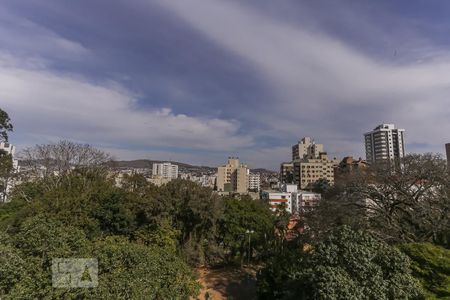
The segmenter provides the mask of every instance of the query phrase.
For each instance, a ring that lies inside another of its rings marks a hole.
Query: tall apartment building
[[[380,124],[372,131],[364,134],[365,140],[366,159],[368,163],[387,162],[392,161],[398,161],[405,156],[404,129],[397,129],[394,124]]]
[[[167,179],[174,179],[178,178],[178,165],[173,164],[169,162],[166,162],[162,163],[154,163],[152,167],[152,175]]]
[[[448,143],[445,145],[446,149],[446,154],[447,158],[448,170],[450,173],[450,143]]]
[[[297,144],[292,147],[292,159],[293,161],[305,158],[305,157],[314,158],[319,158],[320,153],[324,152],[323,148],[324,150],[323,144],[316,144],[312,138],[308,137],[304,137],[304,138],[300,140]]]
[[[260,174],[250,173],[248,177],[249,181],[248,189],[251,191],[254,191],[259,192],[260,188],[261,181],[260,178]]]
[[[294,183],[294,164],[291,162],[285,162],[281,164],[280,169],[280,182],[283,183]]]
[[[226,165],[218,167],[217,182],[217,190],[221,192],[228,192],[247,193],[249,188],[249,170],[246,164],[240,164],[238,157],[229,157],[228,162]]]
[[[330,185],[334,184],[334,168],[337,163],[337,161],[329,159],[326,152],[325,153],[323,144],[316,144],[312,138],[308,137],[305,137],[292,147],[293,171],[294,177],[294,181],[300,189],[311,189],[318,180],[326,180]]]
[[[328,184],[333,185],[335,181],[334,169],[337,164],[337,160],[330,160],[325,152],[321,152],[318,158],[310,158],[306,157],[300,160],[294,162],[294,171],[295,181],[298,185],[300,189],[312,189],[315,183],[321,180],[326,180]]]

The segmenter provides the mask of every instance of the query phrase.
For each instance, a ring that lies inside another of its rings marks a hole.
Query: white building
[[[178,165],[172,164],[168,162],[163,162],[165,163],[153,163],[152,170],[152,175],[154,176],[163,178],[168,179],[174,179],[178,178]]]
[[[300,191],[296,194],[296,198],[293,201],[293,211],[296,212],[308,212],[314,209],[319,203],[321,199],[321,194],[305,191]]]
[[[290,213],[301,213],[308,212],[318,205],[321,199],[321,194],[300,190],[299,191],[296,184],[283,184],[280,191],[266,191],[262,193],[262,198],[266,200],[269,204],[272,211],[275,211],[279,204],[286,204],[286,210]]]
[[[365,140],[366,160],[370,163],[382,162],[398,160],[404,157],[405,153],[404,133],[405,129],[396,129],[394,124],[381,124],[372,131],[364,134]]]
[[[250,173],[249,176],[248,181],[249,179],[249,189],[250,191],[254,191],[259,192],[260,188],[260,184],[261,182],[260,178],[260,174]]]
[[[266,200],[268,203],[272,211],[276,211],[277,207],[281,204],[284,204],[286,209],[289,213],[292,213],[292,193],[276,191],[266,191],[262,193],[262,199]]]

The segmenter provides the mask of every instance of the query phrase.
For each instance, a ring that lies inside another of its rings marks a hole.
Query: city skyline
[[[446,37],[450,24],[447,19],[450,3],[444,1],[429,5],[427,1],[403,1],[351,2],[341,5],[325,1],[259,1],[255,3],[210,0],[132,1],[121,3],[81,1],[65,2],[46,0],[36,2],[5,0],[0,5],[0,107],[8,112],[15,127],[9,139],[19,150],[25,146],[67,139],[90,144],[109,152],[119,159],[139,159],[171,160],[201,165],[219,166],[227,156],[238,156],[250,166],[279,170],[280,163],[290,157],[292,143],[304,136],[312,136],[327,146],[329,157],[364,156],[364,133],[383,123],[393,123],[406,130],[406,153],[444,152],[443,145],[449,140],[442,132],[450,132],[448,93],[450,78],[450,44]]]

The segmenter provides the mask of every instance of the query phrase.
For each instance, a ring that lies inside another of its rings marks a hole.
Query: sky
[[[291,160],[291,146],[304,136],[310,136],[323,145],[330,156],[340,158],[345,156],[364,157],[363,134],[382,123],[393,123],[405,130],[407,153],[444,152],[444,144],[450,141],[450,1],[424,0],[373,1],[369,0],[268,0],[248,1],[226,0],[79,0],[75,1],[43,0],[38,1],[2,0],[0,4],[0,107],[9,113],[15,128],[9,139],[19,148],[66,139],[89,144],[107,151],[119,159],[144,159],[171,160],[203,165],[216,166],[225,163],[228,156],[236,156],[253,168],[261,167],[277,170],[281,162]]]

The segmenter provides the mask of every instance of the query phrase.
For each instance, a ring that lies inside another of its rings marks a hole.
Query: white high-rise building
[[[158,176],[164,178],[170,179],[174,179],[178,178],[178,165],[173,164],[169,162],[165,162],[163,163],[153,163],[152,170],[152,175],[154,176]]]
[[[249,187],[248,187],[250,191],[255,191],[259,192],[260,188],[260,174],[250,173],[248,178],[249,180]]]
[[[365,140],[366,160],[370,163],[393,161],[397,161],[404,157],[405,153],[404,133],[405,129],[397,129],[394,124],[381,124],[372,131],[364,134]]]

